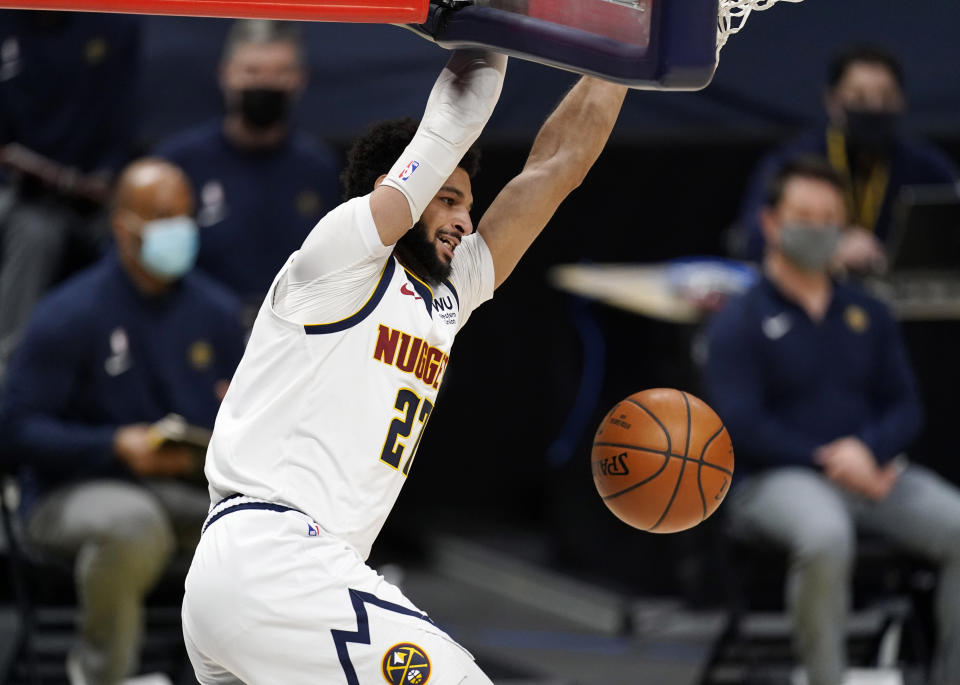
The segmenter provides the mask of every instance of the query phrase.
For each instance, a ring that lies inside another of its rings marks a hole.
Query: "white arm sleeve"
[[[423,211],[478,137],[492,113],[500,95],[507,63],[507,56],[479,49],[459,49],[454,51],[431,91],[422,120],[413,139],[382,182],[400,191],[407,198],[414,223],[419,219]]]
[[[287,270],[278,280],[272,296],[273,309],[280,316],[299,324],[327,323],[339,320],[353,313],[362,306],[376,286],[385,263],[393,249],[381,243],[370,209],[369,196],[351,199],[329,212],[311,231],[300,250],[294,254]]]
[[[458,295],[460,315],[458,319],[460,329],[464,326],[469,317],[474,310],[493,296],[495,283],[494,265],[488,246],[480,234],[475,233],[464,237],[456,250],[456,255],[452,262],[452,270],[449,280],[456,290]]]

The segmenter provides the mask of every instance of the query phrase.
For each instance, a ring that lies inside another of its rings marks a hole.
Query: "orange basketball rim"
[[[43,10],[59,10],[212,17],[255,18],[309,21],[396,23],[423,23],[427,17],[429,0],[0,0],[0,8]]]

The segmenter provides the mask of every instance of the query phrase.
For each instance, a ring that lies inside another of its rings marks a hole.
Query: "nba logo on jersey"
[[[412,159],[405,168],[400,172],[399,177],[400,180],[404,181],[408,180],[417,169],[419,167],[420,163]]]
[[[308,524],[308,536],[319,536],[319,526],[315,524]]]

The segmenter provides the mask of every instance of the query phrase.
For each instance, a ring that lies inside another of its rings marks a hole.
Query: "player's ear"
[[[386,174],[381,174],[376,180],[374,184],[374,189],[380,186],[384,179],[386,178]]]

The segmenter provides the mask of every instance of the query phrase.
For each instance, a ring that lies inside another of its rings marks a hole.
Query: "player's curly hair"
[[[414,136],[418,127],[418,122],[409,117],[385,121],[374,125],[369,130],[356,140],[347,155],[347,162],[340,179],[344,189],[344,199],[347,200],[368,194],[372,191],[377,178],[387,173],[403,152]],[[466,171],[471,180],[479,169],[480,153],[477,147],[473,146],[466,153],[458,166]]]

